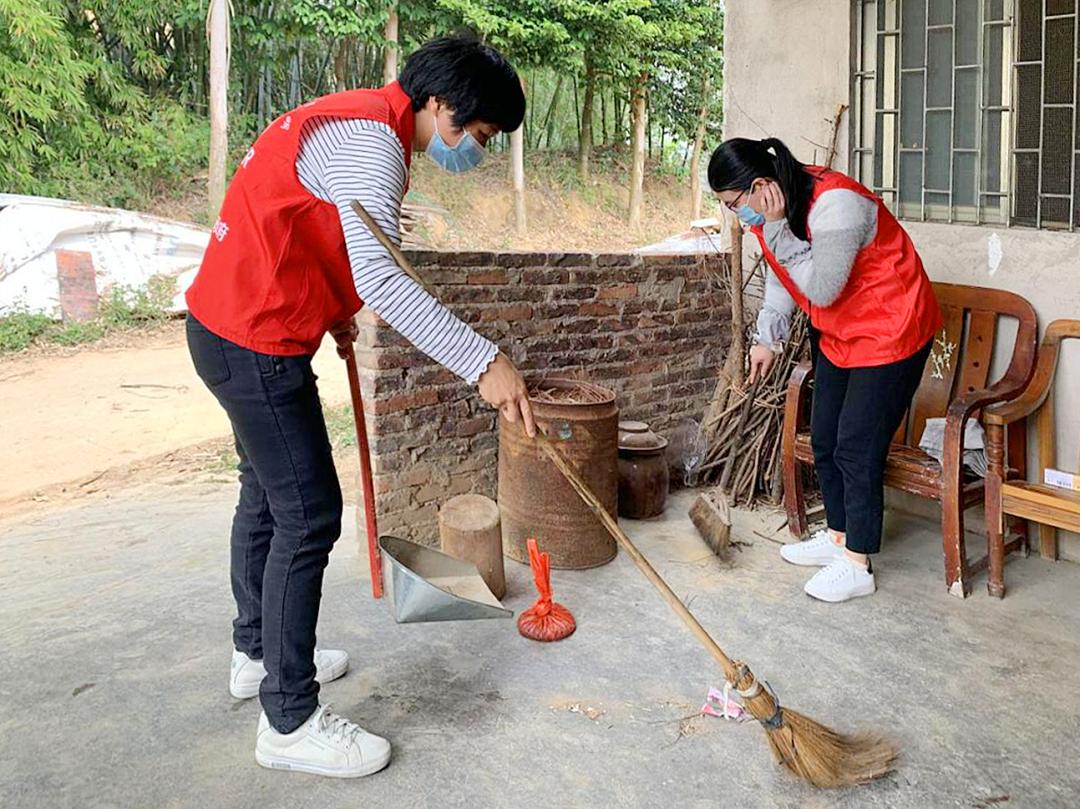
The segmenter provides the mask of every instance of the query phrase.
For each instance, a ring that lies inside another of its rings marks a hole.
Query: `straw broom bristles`
[[[727,675],[750,714],[762,724],[771,750],[777,761],[790,771],[817,787],[833,788],[863,784],[886,775],[894,769],[898,753],[896,747],[881,735],[867,733],[847,734],[839,732],[801,713],[779,705],[771,690],[762,686],[745,664],[736,661],[734,673]]]

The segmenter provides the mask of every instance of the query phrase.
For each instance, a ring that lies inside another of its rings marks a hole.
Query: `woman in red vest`
[[[713,153],[708,170],[710,187],[756,236],[768,264],[763,306],[758,317],[756,345],[751,351],[751,380],[768,373],[782,342],[789,337],[791,316],[797,304],[810,318],[815,380],[811,422],[811,439],[826,511],[827,528],[806,541],[782,547],[781,556],[792,564],[823,567],[804,586],[809,596],[836,603],[875,592],[876,588],[870,556],[880,549],[883,512],[883,473],[889,445],[918,387],[941,317],[932,287],[910,237],[878,197],[841,172],[801,164],[781,141],[772,137],[761,141],[738,138],[726,141]]]
[[[399,242],[399,214],[413,152],[422,151],[446,171],[457,173],[476,167],[491,136],[519,128],[526,104],[515,69],[495,49],[471,39],[447,38],[430,42],[409,58],[398,81],[379,89],[341,92],[311,101],[273,121],[249,149],[232,178],[199,273],[187,294],[189,347],[197,372],[230,417],[239,459],[241,489],[231,534],[231,580],[238,613],[234,623],[230,693],[239,700],[259,696],[263,710],[257,730],[256,759],[262,766],[339,777],[366,776],[388,765],[390,744],[319,704],[319,685],[342,676],[349,665],[346,652],[314,648],[323,574],[341,526],[342,497],[310,360],[329,330],[341,346],[356,338],[353,317],[364,304],[428,355],[479,389],[480,397],[535,434],[525,383],[507,358],[405,275],[349,206],[358,199],[389,237]]]

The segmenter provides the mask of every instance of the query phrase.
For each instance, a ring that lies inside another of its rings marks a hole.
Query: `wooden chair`
[[[1012,399],[1024,390],[1033,374],[1037,337],[1037,317],[1032,305],[1023,298],[1011,292],[935,282],[934,287],[945,322],[937,336],[920,385],[907,416],[893,440],[885,471],[885,485],[941,502],[946,585],[950,593],[964,598],[970,591],[970,578],[988,565],[988,557],[972,562],[966,558],[964,512],[984,499],[984,481],[964,475],[962,441],[966,421],[991,404]],[[782,441],[785,508],[791,533],[805,538],[808,527],[801,465],[814,465],[809,429],[811,365],[804,363],[794,370],[788,384]],[[989,368],[1000,322],[1003,317],[1013,318],[1019,323],[1009,368],[999,380],[988,386]],[[928,418],[946,417],[943,463],[939,463],[917,447]],[[1010,431],[1012,457],[1023,459],[1025,447],[1023,429]],[[1007,551],[1020,548],[1026,540],[1022,537],[1006,546]],[[1024,476],[1022,465],[1015,473]]]
[[[989,561],[989,594],[1004,597],[1004,557],[1016,539],[1005,540],[1005,521],[1009,516],[1039,523],[1040,553],[1045,558],[1057,560],[1057,529],[1080,532],[1080,492],[1043,484],[1045,470],[1056,463],[1053,399],[1050,395],[1063,339],[1080,338],[1080,320],[1055,320],[1048,328],[1038,352],[1037,365],[1031,382],[1019,398],[990,407],[984,414],[987,436],[988,471],[985,503]],[[1013,440],[1013,433],[1025,431],[1025,420],[1037,412],[1036,429],[1038,440],[1037,483],[1010,475],[1010,466],[1023,468],[1024,458],[1012,455],[1018,449]]]

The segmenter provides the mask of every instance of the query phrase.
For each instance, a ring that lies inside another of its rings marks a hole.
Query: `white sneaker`
[[[233,650],[229,688],[231,695],[237,699],[248,699],[258,695],[261,682],[266,675],[263,660],[253,660],[240,651]],[[340,650],[320,650],[315,651],[316,681],[323,685],[339,678],[347,672],[349,662],[348,653]]]
[[[387,740],[367,732],[363,728],[332,712],[330,705],[321,705],[304,724],[290,734],[281,734],[271,727],[264,712],[259,718],[255,753],[257,763],[266,768],[297,771],[339,778],[352,778],[370,775],[386,767],[391,758],[391,746]]]
[[[826,566],[839,559],[844,558],[844,546],[836,543],[831,532],[827,529],[822,529],[817,532],[808,540],[786,544],[780,547],[780,554],[784,560],[795,565],[808,566]]]
[[[872,572],[853,563],[847,558],[840,558],[817,572],[804,586],[804,591],[812,597],[825,602],[836,603],[859,597],[873,594],[876,590],[875,576]]]

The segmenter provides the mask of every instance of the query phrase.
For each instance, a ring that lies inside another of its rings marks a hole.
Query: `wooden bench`
[[[1057,529],[1080,532],[1080,492],[1043,484],[1044,472],[1056,464],[1056,456],[1053,399],[1050,395],[1063,339],[1080,338],[1080,320],[1057,320],[1050,324],[1039,349],[1036,368],[1031,382],[1019,398],[990,407],[983,416],[987,434],[988,471],[985,503],[989,553],[989,593],[998,597],[1005,596],[1004,559],[1007,549],[1016,541],[1005,537],[1006,521],[1010,516],[1039,523],[1040,551],[1044,558],[1057,560]],[[1037,453],[1037,482],[1011,478],[1010,467],[1023,466],[1023,458],[1014,457],[1013,433],[1025,431],[1025,420],[1036,413]]]
[[[893,440],[885,472],[885,485],[941,502],[946,585],[949,592],[962,598],[970,592],[971,577],[989,565],[987,556],[971,563],[965,551],[964,511],[984,500],[984,480],[964,474],[962,441],[966,421],[991,404],[1013,399],[1024,390],[1033,374],[1037,339],[1037,317],[1032,305],[1023,298],[1010,292],[935,282],[934,287],[945,321],[937,336],[914,402]],[[788,384],[782,441],[785,508],[791,533],[805,538],[808,528],[802,466],[815,464],[809,434],[810,384],[813,372],[808,362],[794,369]],[[1017,332],[1008,369],[1000,379],[988,386],[990,365],[1000,324],[1004,318],[1016,319]],[[945,446],[941,465],[918,447],[928,418],[946,417]],[[1020,461],[1025,456],[1024,430],[1010,430],[1011,454]],[[1004,548],[1010,550],[1027,546],[1023,534]],[[1025,471],[1022,464],[1013,474],[1022,478]]]

